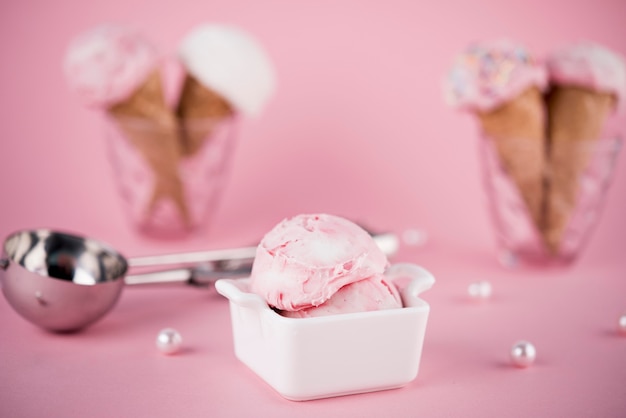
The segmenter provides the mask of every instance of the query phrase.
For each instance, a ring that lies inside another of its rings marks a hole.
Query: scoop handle
[[[152,256],[136,257],[128,259],[128,263],[131,268],[139,268],[174,265],[178,267],[156,271],[142,272],[125,276],[126,285],[170,283],[185,283],[198,286],[208,286],[214,284],[218,279],[227,278],[237,278],[244,277],[250,274],[257,246],[254,247],[243,247],[231,249],[215,250]],[[398,237],[392,233],[383,233],[379,234],[372,234],[372,237],[382,251],[389,257],[393,256],[397,251],[399,246]]]
[[[251,266],[256,253],[257,246],[251,246],[228,249],[223,249],[182,253],[168,254],[148,256],[134,257],[127,259],[130,268],[136,268],[173,265],[182,266],[192,266],[202,263],[210,264],[219,270],[223,271],[228,270],[237,270],[245,266]],[[399,245],[398,236],[393,233],[370,233],[372,237],[382,251],[389,257],[393,256],[397,252]]]
[[[251,246],[237,248],[181,253],[128,258],[129,267],[145,267],[169,265],[179,265],[203,263],[225,263],[227,262],[234,263],[238,262],[242,263],[251,262],[255,255],[256,251],[256,247]]]
[[[124,279],[126,285],[144,285],[167,284],[178,283],[191,285],[201,287],[211,286],[218,280],[224,278],[240,278],[249,275],[251,270],[251,265],[245,264],[237,268],[220,270],[213,268],[206,264],[201,264],[194,267],[168,269],[127,275]]]

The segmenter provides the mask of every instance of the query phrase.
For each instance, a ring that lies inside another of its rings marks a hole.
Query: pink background
[[[571,41],[590,38],[626,55],[625,5],[624,1],[320,1],[108,1],[4,2],[0,7],[0,112],[4,126],[0,142],[0,236],[21,228],[48,227],[73,231],[103,239],[130,256],[196,249],[218,248],[252,243],[282,218],[302,212],[329,212],[400,233],[408,228],[422,228],[431,237],[425,247],[403,247],[396,260],[417,262],[433,272],[439,281],[424,297],[433,306],[418,380],[399,390],[303,403],[284,401],[233,357],[227,302],[213,292],[188,289],[127,289],[114,312],[82,335],[50,335],[23,321],[0,299],[0,417],[200,416],[286,416],[625,416],[626,408],[626,339],[616,333],[617,318],[626,310],[625,249],[626,167],[622,154],[601,223],[581,260],[570,269],[541,271],[536,269],[505,270],[496,263],[493,235],[482,192],[474,120],[449,110],[443,103],[440,82],[455,53],[474,40],[508,35],[540,54]],[[136,24],[170,53],[190,26],[205,21],[236,23],[257,35],[274,58],[279,78],[279,91],[260,119],[244,121],[230,185],[211,229],[183,241],[157,241],[139,237],[126,223],[107,161],[100,114],[82,107],[66,87],[60,65],[65,48],[71,37],[99,23],[112,20]],[[538,350],[538,363],[526,371],[508,366],[508,350],[517,339],[533,340]],[[177,357],[160,356],[152,344],[159,328],[176,327],[185,338],[185,350]],[[494,296],[488,303],[472,304],[465,298],[468,283],[483,279],[493,282]]]

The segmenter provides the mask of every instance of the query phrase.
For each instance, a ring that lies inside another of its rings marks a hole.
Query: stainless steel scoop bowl
[[[172,282],[183,282],[196,285],[211,284],[219,278],[249,274],[255,250],[253,246],[226,250],[219,250],[134,258],[128,260],[113,248],[96,240],[71,234],[44,229],[20,231],[12,234],[5,240],[0,259],[0,282],[4,296],[17,313],[34,324],[51,331],[68,332],[80,330],[102,318],[116,303],[124,286],[128,284],[142,284]],[[180,268],[125,276],[130,266],[144,267],[175,264]]]
[[[250,247],[132,258],[127,259],[113,248],[94,239],[46,229],[20,231],[12,234],[5,240],[0,258],[0,282],[4,296],[17,313],[32,323],[48,330],[59,332],[70,332],[82,329],[99,320],[114,307],[125,285],[178,282],[196,285],[210,285],[220,278],[244,276],[249,274],[257,247]],[[387,255],[392,255],[397,250],[398,244],[395,234],[373,234],[373,238]],[[130,267],[142,268],[163,265],[178,266],[167,270],[145,272],[133,275],[125,275]]]
[[[125,283],[124,279],[128,266],[126,259],[112,248],[95,240],[47,230],[34,230],[17,232],[8,237],[4,245],[2,284],[2,290],[9,304],[24,318],[46,329],[57,331],[73,331],[88,326],[102,317],[116,304]]]

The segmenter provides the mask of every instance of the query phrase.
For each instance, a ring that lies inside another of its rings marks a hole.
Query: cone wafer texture
[[[86,105],[102,109],[115,120],[129,142],[141,153],[153,172],[155,182],[153,194],[146,209],[145,217],[149,219],[158,203],[163,200],[171,200],[177,208],[185,224],[189,225],[189,216],[182,183],[177,170],[180,155],[177,123],[173,111],[166,106],[159,71],[160,58],[151,43],[140,32],[129,26],[104,24],[82,34],[70,43],[64,61],[64,69],[68,83]]]
[[[504,169],[518,189],[520,196],[528,211],[530,218],[539,232],[543,227],[544,188],[545,184],[545,115],[542,94],[537,88],[530,88],[516,98],[491,111],[478,114],[484,134],[488,139],[492,141]]]
[[[550,167],[548,181],[548,192],[546,216],[546,240],[549,249],[554,255],[558,253],[571,216],[576,208],[580,186],[580,180],[589,163],[596,143],[601,137],[603,126],[614,108],[615,100],[612,94],[597,92],[576,87],[557,87],[551,93],[548,99],[548,106],[550,117],[548,133],[550,139],[549,150],[549,159]]]
[[[232,107],[224,98],[201,83],[193,76],[187,75],[184,81],[177,109],[177,115],[180,119],[183,126],[182,143],[182,151],[184,155],[194,155],[201,149],[206,140],[210,138],[214,127],[222,120],[232,116],[234,112]]]
[[[623,100],[626,93],[626,65],[621,57],[602,46],[590,43],[573,44],[556,52],[548,58],[548,67],[553,86],[547,98],[547,103],[549,114],[548,135],[549,139],[549,173],[546,222],[546,239],[550,251],[555,255],[560,252],[570,221],[578,203],[581,178],[589,163],[609,117]]]
[[[177,168],[181,157],[179,132],[176,119],[173,113],[165,104],[160,76],[158,71],[154,71],[142,85],[128,99],[109,108],[109,113],[115,118],[126,137],[143,156],[153,171],[155,178],[155,187],[151,198],[146,209],[146,216],[150,217],[159,202],[164,199],[171,199],[178,210],[185,225],[189,226],[191,221],[189,212],[185,198],[184,187]]]
[[[444,91],[448,103],[455,108],[470,112],[478,118],[484,135],[493,145],[502,167],[516,188],[528,214],[529,222],[540,233],[544,222],[543,213],[545,193],[545,148],[546,144],[545,125],[545,109],[542,93],[547,85],[547,76],[545,68],[533,58],[523,46],[507,40],[488,41],[471,45],[457,57],[445,80]]]

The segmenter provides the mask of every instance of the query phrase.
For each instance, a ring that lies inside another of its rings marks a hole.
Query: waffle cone
[[[548,131],[549,143],[549,164],[548,189],[546,215],[546,241],[551,252],[557,254],[570,217],[576,206],[580,178],[588,164],[593,144],[599,139],[606,120],[615,105],[615,98],[609,93],[602,93],[572,86],[558,86],[553,89],[547,99],[549,115]]]
[[[217,93],[206,87],[191,75],[187,75],[184,80],[177,110],[178,117],[182,120],[183,126],[182,151],[184,155],[193,155],[199,151],[207,139],[210,138],[213,128],[217,122],[232,115],[233,110],[230,104],[221,96]]]
[[[538,89],[533,87],[527,90],[517,97],[492,111],[478,114],[484,134],[492,140],[501,162],[505,170],[518,189],[521,197],[527,208],[530,218],[540,233],[543,228],[543,216],[545,181],[545,114],[542,95]]]
[[[155,187],[147,208],[147,215],[151,214],[160,200],[165,199],[171,199],[179,211],[186,225],[190,225],[191,220],[186,202],[184,198],[184,188],[178,172],[178,164],[181,156],[177,123],[174,113],[166,106],[159,72],[155,71],[149,77],[128,99],[113,106],[108,109],[109,113],[116,121],[124,133],[126,137],[143,156],[155,175]]]

